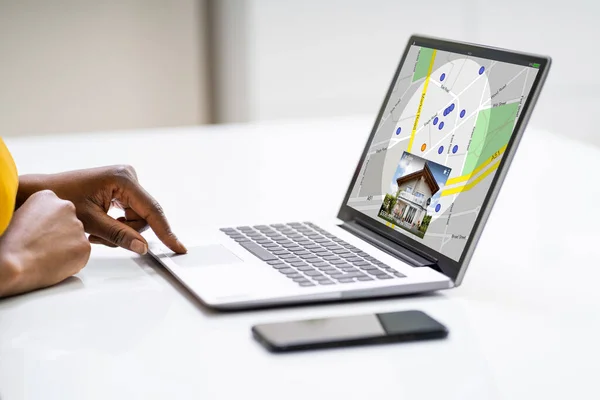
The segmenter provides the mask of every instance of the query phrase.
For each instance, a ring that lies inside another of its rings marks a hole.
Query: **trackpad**
[[[167,256],[180,267],[191,267],[217,265],[238,263],[244,261],[232,252],[223,246],[218,244],[214,245],[197,246],[188,248],[188,254],[172,254]]]

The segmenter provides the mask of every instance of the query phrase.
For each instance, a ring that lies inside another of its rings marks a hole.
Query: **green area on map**
[[[512,134],[519,104],[518,102],[486,109],[479,112],[477,118],[476,124],[474,129],[462,174],[465,175],[469,174],[480,165],[487,160],[496,152],[506,146]]]
[[[420,50],[415,69],[413,76],[413,82],[426,76],[430,66],[434,49],[424,48],[423,46]]]

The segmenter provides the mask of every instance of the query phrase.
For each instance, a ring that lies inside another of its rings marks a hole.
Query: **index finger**
[[[187,253],[187,249],[178,239],[171,229],[164,212],[160,205],[139,183],[130,181],[126,186],[121,188],[125,201],[131,209],[147,222],[158,238],[170,249],[176,253],[181,254]]]

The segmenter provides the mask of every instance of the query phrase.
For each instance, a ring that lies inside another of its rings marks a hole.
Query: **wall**
[[[600,135],[595,135],[596,111],[600,105],[600,75],[593,70],[600,57],[595,41],[600,35],[600,25],[595,20],[600,13],[600,4],[591,0],[554,1],[534,0],[455,0],[432,0],[425,2],[402,0],[308,0],[302,1],[244,0],[245,18],[237,27],[244,32],[229,36],[228,40],[247,47],[247,52],[232,52],[220,62],[241,65],[236,75],[245,94],[242,107],[234,91],[221,100],[221,107],[232,101],[238,101],[238,115],[228,115],[224,120],[263,120],[351,115],[356,113],[373,115],[377,112],[407,39],[413,32],[551,55],[555,61],[548,81],[530,124],[600,144]],[[236,4],[236,0],[223,0],[223,3]]]
[[[201,28],[204,1],[190,0],[0,0],[0,135],[31,134],[137,128],[196,124],[208,121],[208,103],[206,93],[206,68],[202,59],[204,50],[204,34]]]

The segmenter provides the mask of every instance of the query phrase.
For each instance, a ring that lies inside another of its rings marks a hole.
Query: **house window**
[[[407,213],[405,218],[406,222],[411,223],[413,222],[415,214],[416,214],[416,208],[412,207],[411,206],[409,210]]]
[[[412,187],[408,186],[405,188],[405,191],[408,193],[412,193],[413,189]]]
[[[425,197],[424,193],[416,192],[415,191],[414,196],[420,200],[423,200]]]

